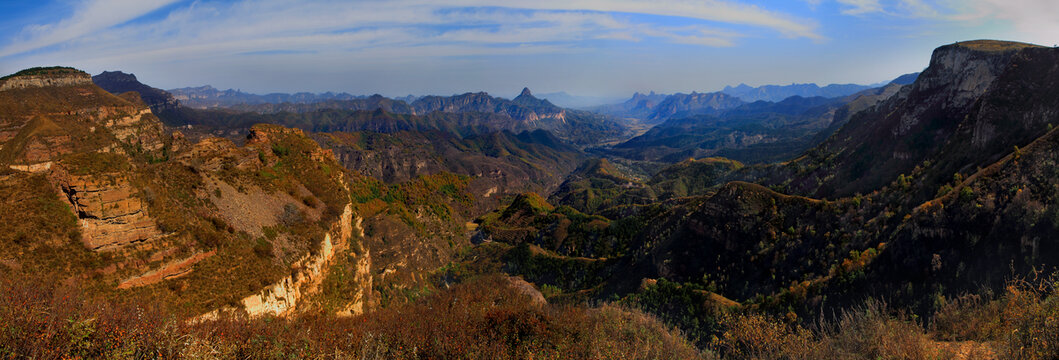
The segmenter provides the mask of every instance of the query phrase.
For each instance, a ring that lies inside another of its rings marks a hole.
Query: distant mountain
[[[323,100],[312,102],[295,102],[244,104],[234,104],[218,107],[230,110],[266,114],[283,112],[300,113],[331,109],[346,110],[365,110],[369,111],[379,109],[395,113],[415,113],[414,109],[405,101],[388,98],[376,94],[368,97],[359,96],[355,99],[340,100],[340,99]]]
[[[484,92],[468,93],[446,97],[440,96],[424,96],[411,104],[414,110],[414,114],[426,114],[432,112],[462,113],[469,112],[493,113],[507,116],[521,122],[565,122],[566,114],[565,110],[547,101],[534,97],[527,87],[519,96],[512,100],[494,97]]]
[[[891,84],[884,87],[869,89],[842,98],[827,98],[821,97],[805,98],[798,96],[791,97],[779,102],[758,101],[715,113],[689,116],[675,116],[656,126],[641,135],[611,147],[593,150],[601,153],[632,160],[657,161],[673,163],[688,159],[718,156],[726,157],[747,163],[760,163],[786,160],[821,142],[848,122],[852,114],[865,110],[894,95],[901,89],[903,85]]]
[[[634,160],[659,161],[673,163],[692,158],[723,156],[745,162],[761,162],[778,161],[802,151],[812,145],[815,133],[831,125],[837,108],[845,104],[844,99],[830,99],[821,97],[805,98],[795,96],[778,103],[759,101],[713,114],[703,114],[686,117],[675,117],[655,126],[643,134],[627,141],[602,150],[606,154]]]
[[[829,98],[840,97],[850,95],[860,91],[866,90],[873,87],[867,85],[847,84],[833,84],[822,87],[815,84],[768,85],[756,87],[751,87],[745,84],[741,84],[734,87],[730,86],[726,86],[721,92],[741,99],[747,102],[752,102],[761,100],[775,102],[781,101],[791,96],[812,97],[824,97]]]
[[[178,100],[186,106],[201,109],[221,107],[227,107],[232,105],[249,104],[310,103],[329,100],[350,100],[364,98],[345,93],[336,93],[328,92],[316,94],[304,92],[291,94],[281,93],[274,93],[263,95],[252,94],[233,89],[221,90],[208,85],[199,87],[188,87],[168,90]]]
[[[615,103],[622,100],[621,98],[613,97],[591,96],[586,96],[572,95],[561,91],[559,92],[547,93],[538,95],[542,98],[546,99],[559,106],[570,108],[586,108]]]
[[[113,94],[119,94],[131,91],[139,93],[140,97],[152,110],[156,112],[167,109],[171,109],[180,105],[173,95],[163,90],[151,87],[139,82],[134,74],[129,74],[118,71],[105,71],[100,74],[92,77],[93,83],[107,91]]]
[[[718,92],[710,93],[701,93],[693,92],[690,94],[684,94],[680,93],[669,96],[664,100],[654,107],[653,112],[645,119],[650,123],[658,123],[674,117],[684,117],[699,114],[714,114],[724,110],[731,109],[744,104],[742,100],[726,94]]]
[[[693,92],[689,94],[678,93],[671,95],[664,95],[651,92],[647,94],[636,93],[629,99],[622,103],[596,107],[589,110],[599,113],[625,119],[636,119],[648,124],[657,124],[674,117],[685,117],[700,114],[713,114],[745,104],[741,100],[732,96],[718,92],[708,93]]]
[[[216,111],[194,111],[195,106],[160,115],[170,125],[208,125],[230,130],[244,129],[255,122],[277,123],[312,131],[409,130],[437,129],[456,132],[463,135],[496,130],[521,131],[539,129],[547,130],[567,141],[582,145],[591,145],[618,140],[625,136],[626,129],[608,117],[585,111],[568,110],[536,97],[526,87],[517,98],[510,100],[492,96],[484,92],[445,96],[406,97],[402,99],[416,98],[410,103],[377,95],[347,99],[331,93],[319,94],[337,98],[306,101],[308,95],[296,94],[298,102],[272,102],[285,98],[275,94],[262,96],[246,94],[231,90],[221,92],[211,87],[177,90],[179,98],[197,99],[192,103],[211,104],[208,108]],[[244,100],[257,103],[239,103]],[[425,120],[429,123],[425,125],[420,120]]]
[[[649,117],[656,106],[667,98],[669,95],[661,94],[657,94],[653,91],[648,94],[636,93],[629,99],[622,103],[598,106],[590,109],[589,110],[602,114],[623,118],[643,119]]]

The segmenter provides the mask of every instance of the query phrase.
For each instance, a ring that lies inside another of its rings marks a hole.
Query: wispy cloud
[[[54,45],[68,41],[121,24],[173,3],[179,0],[92,0],[83,2],[75,11],[72,17],[50,24],[37,24],[26,27],[13,41],[0,49],[0,58],[7,56]]]
[[[99,57],[127,56],[153,58],[158,54],[174,54],[181,58],[260,52],[336,51],[342,49],[371,52],[387,48],[457,45],[502,53],[511,49],[500,44],[513,45],[571,43],[595,40],[636,41],[653,38],[672,43],[706,46],[732,46],[741,34],[717,26],[739,25],[774,31],[784,37],[820,40],[815,23],[753,6],[715,0],[663,0],[659,1],[601,0],[539,0],[515,5],[505,2],[478,0],[452,0],[439,5],[436,1],[414,0],[383,1],[379,0],[294,2],[275,0],[244,1],[235,3],[201,1],[173,11],[156,21],[127,23],[177,0],[88,0],[76,8],[72,16],[54,23],[28,26],[18,39],[0,46],[0,58],[23,54],[61,44],[61,50],[45,51],[39,56],[57,55],[81,59]],[[688,19],[699,24],[673,27],[641,20],[644,15]]]
[[[1014,29],[1028,38],[1028,41],[1034,41],[1047,45],[1059,43],[1059,5],[1053,0],[1026,0],[1014,1],[992,0],[968,0],[950,4],[956,12],[946,16],[950,19],[969,22],[996,20],[1008,23]]]
[[[880,0],[838,0],[839,3],[848,6],[842,10],[842,13],[848,15],[861,15],[870,13],[883,12],[883,8],[879,1]]]
[[[934,6],[923,0],[892,0],[888,1],[876,0],[837,0],[837,2],[843,6],[841,13],[845,15],[860,16],[879,14],[890,16],[914,18],[924,18],[935,17],[940,15]]]

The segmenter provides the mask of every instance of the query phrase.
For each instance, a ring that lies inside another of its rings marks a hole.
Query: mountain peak
[[[105,79],[109,81],[127,81],[131,82],[138,81],[135,75],[130,73],[125,73],[121,71],[104,71],[98,75],[93,76],[93,80],[100,79]]]
[[[524,87],[519,96],[533,96],[531,92],[528,88],[529,87]]]

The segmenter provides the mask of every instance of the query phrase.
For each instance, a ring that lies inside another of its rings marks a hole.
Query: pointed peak
[[[519,96],[532,96],[532,94],[528,87],[524,87],[524,88],[520,94]]]

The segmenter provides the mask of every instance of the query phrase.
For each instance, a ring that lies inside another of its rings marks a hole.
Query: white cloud
[[[538,0],[517,3],[481,0],[448,0],[443,3],[425,0],[324,0],[302,1],[276,0],[199,0],[179,6],[160,17],[140,18],[177,0],[61,0],[82,1],[71,16],[48,24],[29,26],[15,39],[0,39],[0,66],[4,71],[46,64],[64,64],[92,71],[120,69],[162,78],[157,84],[188,85],[187,81],[219,81],[235,69],[245,72],[252,68],[289,73],[312,72],[321,67],[345,75],[372,66],[393,69],[389,77],[432,77],[471,62],[496,69],[532,56],[557,54],[593,58],[596,63],[613,61],[599,55],[624,41],[635,47],[664,43],[683,45],[662,51],[703,51],[695,48],[734,47],[742,38],[766,36],[820,41],[824,39],[814,21],[728,0]],[[657,54],[652,51],[628,54],[616,61],[641,61]],[[468,65],[462,69],[468,77],[477,76],[480,67]],[[578,73],[572,66],[557,68],[568,76]],[[318,82],[337,81],[335,75],[319,75]],[[210,78],[195,80],[185,78],[193,73]],[[497,62],[489,56],[517,56]],[[266,69],[266,65],[284,66],[284,70]],[[337,63],[350,69],[334,69]],[[558,67],[539,65],[553,71]]]
[[[884,2],[881,0],[838,0],[836,1],[844,6],[841,13],[846,15],[861,16],[872,14],[881,14],[891,16],[917,18],[930,18],[939,16],[938,11],[926,1],[922,0],[893,0]]]
[[[172,3],[178,0],[91,0],[83,3],[80,7],[76,9],[73,16],[54,24],[35,25],[25,28],[19,39],[0,49],[0,57],[15,54],[61,43],[132,20]]]
[[[724,23],[741,24],[766,27],[780,32],[791,37],[818,39],[824,38],[816,32],[816,25],[805,20],[796,19],[755,6],[716,0],[664,0],[646,1],[624,0],[537,0],[515,6],[507,5],[498,5],[494,2],[475,0],[462,0],[465,5],[487,6],[490,2],[494,6],[508,6],[520,8],[563,10],[583,10],[617,12],[683,17]]]
[[[879,1],[880,0],[838,0],[839,3],[847,6],[847,8],[843,9],[841,13],[848,15],[860,15],[877,12],[882,12],[883,8]]]
[[[670,0],[648,1],[614,0],[537,0],[515,5],[505,2],[478,0],[451,0],[440,6],[436,1],[416,0],[382,1],[378,0],[293,2],[282,0],[245,0],[237,3],[199,2],[172,12],[164,19],[148,24],[123,24],[177,0],[86,0],[70,18],[51,24],[28,26],[19,39],[0,47],[1,58],[61,44],[58,54],[92,56],[89,52],[110,51],[110,55],[159,53],[172,49],[200,49],[223,44],[242,51],[254,46],[267,50],[281,47],[306,48],[314,46],[355,47],[420,46],[441,42],[482,45],[583,41],[598,39],[637,41],[652,37],[675,43],[709,46],[730,46],[740,34],[715,30],[712,24],[737,24],[769,29],[792,38],[823,39],[812,22],[772,12],[758,7],[717,0]],[[693,19],[705,22],[676,32],[662,26],[632,21],[626,14],[644,14]],[[358,37],[357,41],[347,42],[345,38],[325,35],[337,32],[373,34],[366,29],[376,30],[377,37]],[[283,39],[305,39],[301,43]]]
[[[1005,22],[1023,38],[1027,41],[1036,42],[1043,45],[1051,45],[1059,42],[1059,5],[1053,0],[1023,0],[1015,1],[993,0],[971,0],[958,2],[952,5],[957,9],[957,13],[949,17],[955,20],[977,22],[991,20],[997,20]]]
[[[922,0],[901,0],[898,6],[903,12],[905,14],[912,17],[935,17],[939,15],[938,11],[932,6]]]

